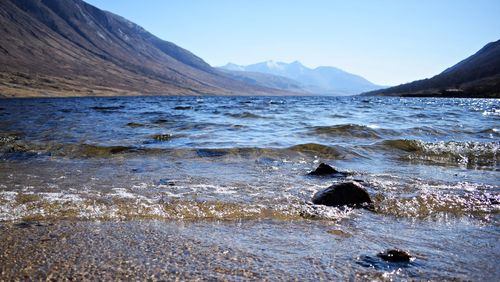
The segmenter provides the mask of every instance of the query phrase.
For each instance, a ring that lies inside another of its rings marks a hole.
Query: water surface
[[[258,276],[247,277],[222,256],[213,268],[195,265],[191,273],[179,265],[177,274],[184,273],[185,277],[254,278],[354,279],[398,279],[406,278],[495,280],[499,273],[495,264],[499,257],[499,153],[500,101],[492,99],[419,99],[344,97],[129,97],[119,98],[16,99],[0,101],[0,220],[4,221],[0,235],[47,227],[16,228],[20,221],[56,222],[57,228],[93,229],[96,221],[104,220],[106,228],[130,229],[135,235],[152,228],[188,244],[198,240],[207,244],[196,248],[194,260],[207,256],[213,248],[227,248],[243,257],[259,261],[240,266]],[[310,177],[305,174],[324,162],[351,173],[347,180],[362,180],[375,203],[375,211],[342,209],[313,205],[310,200],[314,193],[344,179]],[[415,254],[416,260],[408,265],[393,265],[377,259],[376,253],[395,246]],[[135,256],[127,250],[118,250],[126,257]],[[217,272],[216,267],[232,270],[225,274]],[[178,231],[180,225],[191,236]],[[142,240],[147,244],[153,240],[145,236]],[[82,235],[81,244],[90,244]],[[144,269],[144,275],[155,271]]]

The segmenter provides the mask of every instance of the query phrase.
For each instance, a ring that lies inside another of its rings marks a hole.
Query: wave
[[[117,111],[125,108],[125,106],[122,105],[118,106],[95,106],[90,108],[96,111],[108,112],[109,111]]]
[[[117,188],[116,193],[109,195],[74,194],[61,192],[57,193],[29,193],[8,191],[0,192],[0,221],[33,220],[87,219],[100,219],[104,220],[119,219],[162,219],[185,220],[213,220],[269,219],[288,220],[295,220],[308,218],[336,220],[348,216],[351,210],[349,209],[344,210],[323,206],[316,206],[305,203],[296,202],[282,203],[278,202],[269,204],[227,202],[216,200],[205,201],[170,198],[151,199],[125,191],[125,189]]]
[[[312,127],[310,131],[312,135],[323,135],[335,137],[349,137],[369,139],[380,139],[384,136],[396,136],[400,134],[396,131],[387,129],[379,128],[374,127],[376,126],[369,126],[354,124],[339,124],[341,125],[327,126],[320,126]]]
[[[199,157],[221,157],[225,156],[229,157],[233,157],[237,156],[242,157],[282,157],[286,158],[303,157],[318,157],[332,159],[348,159],[356,157],[360,157],[360,155],[353,151],[342,146],[329,146],[313,143],[308,143],[304,144],[300,144],[285,148],[257,148],[253,147],[233,148],[198,149],[195,150]]]
[[[348,149],[345,147],[337,145],[335,146],[328,146],[320,144],[312,143],[307,143],[305,144],[301,144],[290,147],[287,149],[295,152],[313,155],[324,158],[337,159],[348,159],[356,157],[361,157],[361,155],[352,150]]]
[[[468,215],[480,218],[492,213],[494,214],[500,212],[500,195],[495,196],[486,194],[474,193],[468,193],[464,195],[448,194],[434,192],[408,197],[389,197],[380,199],[376,206],[376,211],[381,213],[400,217],[415,218],[423,218],[434,217],[445,214],[457,216],[463,216]]]
[[[479,132],[477,133],[488,134],[493,137],[493,136],[496,137],[500,137],[500,132],[498,128],[490,128],[482,130]]]
[[[338,208],[318,205],[293,197],[269,199],[261,199],[257,202],[234,202],[222,200],[199,200],[192,198],[183,198],[165,192],[160,195],[149,197],[144,196],[123,188],[113,188],[111,193],[102,193],[97,191],[73,192],[43,192],[39,193],[7,191],[0,192],[0,221],[33,220],[88,219],[162,219],[185,220],[230,220],[253,219],[299,220],[304,219],[338,220],[350,216],[356,210],[349,208]],[[388,191],[373,194],[374,212],[392,216],[414,219],[440,218],[449,216],[458,217],[466,216],[484,220],[495,220],[500,211],[500,197],[495,189],[491,190],[466,192],[460,191],[442,191],[436,188],[428,190],[422,189],[412,194],[395,194]]]
[[[87,144],[64,144],[50,143],[40,144],[27,142],[16,137],[9,136],[0,138],[0,159],[12,160],[25,159],[29,157],[46,156],[62,156],[87,158],[94,157],[104,157],[113,155],[140,151],[140,148],[129,146],[103,146]]]
[[[330,159],[348,159],[361,156],[354,151],[342,146],[329,146],[313,143],[300,144],[285,148],[234,147],[230,148],[160,148],[140,146],[124,146],[120,145],[112,146],[108,146],[89,144],[77,144],[73,143],[69,144],[45,143],[41,144],[27,142],[16,136],[0,136],[0,159],[15,159],[24,154],[31,157],[42,156],[56,156],[76,158],[111,157],[115,155],[123,155],[127,154],[138,155],[157,155],[161,154],[172,155],[188,158],[217,158],[226,157],[230,158],[239,157],[256,157],[285,158],[308,157],[318,157]],[[159,134],[148,137],[151,139],[142,143],[146,145],[166,143],[174,138],[180,137],[179,135]]]
[[[427,126],[423,126],[419,127],[415,127],[403,130],[403,133],[406,135],[427,136],[444,136],[451,133],[449,131],[445,131],[431,127]]]
[[[263,118],[265,117],[249,112],[243,112],[241,113],[225,113],[224,115],[235,118],[248,119],[252,119]]]
[[[438,163],[453,164],[460,164],[470,166],[485,166],[496,167],[499,159],[500,142],[462,142],[450,141],[446,142],[442,141],[438,142],[425,142],[417,140],[387,140],[380,143],[383,147],[390,149],[397,149],[409,153],[402,158],[413,161],[426,161]]]

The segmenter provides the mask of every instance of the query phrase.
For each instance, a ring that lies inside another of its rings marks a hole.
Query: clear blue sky
[[[97,7],[120,15],[138,24],[155,35],[189,50],[213,66],[220,66],[229,62],[245,65],[272,59],[287,62],[298,60],[308,67],[334,66],[362,76],[378,84],[393,85],[432,76],[472,54],[489,42],[500,39],[500,0],[367,0],[363,1],[347,0],[343,1],[323,0],[166,0],[86,0]]]

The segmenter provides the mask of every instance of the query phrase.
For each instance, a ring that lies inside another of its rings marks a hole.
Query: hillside
[[[383,86],[379,86],[374,84],[360,76],[349,73],[337,68],[324,66],[313,69],[307,67],[296,61],[291,63],[287,63],[272,61],[268,61],[245,66],[243,66],[230,63],[219,68],[238,73],[244,72],[253,73],[262,73],[270,75],[284,77],[290,79],[295,82],[299,88],[306,92],[323,95],[353,95],[372,90],[383,88]]]
[[[455,65],[445,70],[441,73],[431,78],[417,81],[377,91],[366,93],[364,95],[410,96],[426,96],[459,97],[493,97],[500,98],[500,40],[490,43],[485,46],[476,53]]]
[[[126,95],[280,95],[289,93],[249,84],[236,80],[212,67],[190,52],[172,43],[159,39],[139,26],[119,16],[99,9],[79,0],[2,0],[0,6],[0,96],[9,97],[48,96]]]

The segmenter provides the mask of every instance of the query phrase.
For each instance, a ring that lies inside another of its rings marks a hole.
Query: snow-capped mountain
[[[384,88],[383,86],[376,85],[360,76],[346,72],[338,68],[323,66],[312,69],[302,65],[298,60],[291,63],[287,63],[271,60],[267,61],[245,66],[230,63],[219,68],[230,71],[261,73],[284,77],[296,81],[305,92],[324,95],[353,95],[368,91]]]

